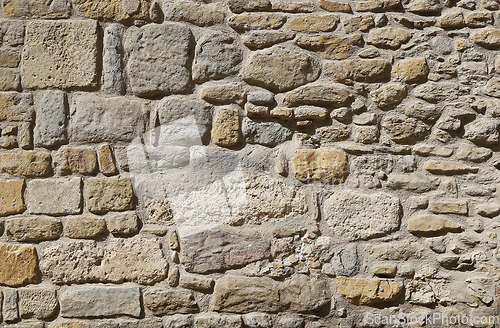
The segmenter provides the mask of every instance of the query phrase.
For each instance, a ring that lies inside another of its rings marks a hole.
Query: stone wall
[[[499,2],[492,0],[330,0],[308,1],[262,0],[193,1],[121,0],[2,0],[0,26],[0,326],[13,327],[317,328],[326,327],[417,327],[423,324],[385,323],[383,318],[418,318],[436,315],[475,318],[497,315],[500,269],[498,246],[500,203],[500,55]],[[466,327],[494,327],[491,323],[469,321]],[[439,320],[436,327],[452,325]]]

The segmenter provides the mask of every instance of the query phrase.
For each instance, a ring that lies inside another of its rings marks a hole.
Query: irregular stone
[[[199,308],[192,291],[184,290],[168,289],[164,287],[155,287],[144,290],[144,305],[155,315],[169,315],[181,313],[186,314],[199,312]]]
[[[18,214],[23,213],[26,209],[23,196],[23,192],[25,187],[25,183],[24,180],[12,180],[10,181],[0,181],[0,216],[6,216],[14,214]]]
[[[290,20],[286,27],[287,30],[291,30],[299,32],[313,32],[311,33],[328,32],[333,31],[341,19],[336,15],[331,14],[329,15],[309,15],[307,16],[294,18]]]
[[[122,141],[132,141],[135,136],[145,132],[146,123],[148,120],[147,110],[141,101],[135,100],[129,100],[121,97],[109,98],[102,98],[93,94],[84,94],[74,97],[74,113],[70,119],[69,128],[70,142],[87,142],[92,143]]]
[[[126,315],[138,318],[141,314],[141,304],[140,300],[141,296],[140,289],[136,287],[117,287],[93,286],[91,287],[72,287],[62,292],[59,297],[62,317],[85,318],[89,318],[101,316],[108,317],[118,315]]]
[[[241,13],[245,11],[265,11],[269,9],[270,9],[271,4],[269,0],[229,0],[228,2],[228,6],[231,11],[235,13]]]
[[[434,122],[438,119],[441,114],[441,109],[435,105],[422,101],[417,100],[408,104],[401,108],[401,111],[407,115],[407,116],[419,119],[425,122]]]
[[[229,147],[235,145],[240,141],[241,135],[240,128],[239,107],[236,105],[232,105],[222,109],[220,109],[215,112],[214,121],[212,131],[212,139],[214,142],[216,144],[223,147]]]
[[[312,106],[299,106],[301,107],[296,107],[293,109],[294,113],[294,118],[297,120],[324,120],[327,116],[327,111],[325,108]]]
[[[140,28],[132,27],[127,30],[124,37],[124,48],[129,57],[126,67],[130,90],[134,94],[140,96],[159,96],[174,93],[181,93],[187,90],[191,83],[191,76],[189,66],[189,52],[193,45],[193,37],[189,28],[175,23],[164,23],[162,24],[149,24]]]
[[[23,77],[23,85],[28,88],[47,88],[51,87],[58,88],[87,87],[96,85],[97,79],[97,22],[90,20],[74,20],[70,21],[29,21],[26,26],[26,39],[22,54],[22,61],[21,70]]]
[[[7,236],[18,241],[27,242],[34,242],[57,239],[62,234],[62,225],[60,220],[56,219],[40,217],[28,217],[26,218],[20,218],[10,219],[5,222],[5,231]]]
[[[55,314],[58,307],[58,302],[55,289],[29,288],[18,289],[18,294],[19,300],[18,305],[21,318],[35,318],[41,320],[50,318]]]
[[[500,203],[496,202],[488,202],[490,203],[486,203],[480,204],[476,206],[476,210],[477,214],[478,214],[485,217],[494,217],[500,214]]]
[[[110,211],[121,211],[133,209],[134,203],[134,195],[132,185],[130,178],[120,177],[112,177],[108,178],[89,178],[86,182],[85,194],[86,202],[89,211],[93,213],[104,213]]]
[[[420,193],[427,192],[433,190],[437,188],[440,182],[438,178],[429,177],[424,175],[418,174],[405,175],[399,174],[391,174],[388,178],[386,186],[391,189],[401,189],[410,190],[414,192]]]
[[[38,18],[53,19],[70,18],[72,9],[71,2],[66,0],[50,2],[42,2],[34,0],[22,1],[24,0],[5,0],[1,3],[6,16],[13,17]]]
[[[468,211],[468,206],[466,201],[462,200],[430,200],[429,205],[429,209],[432,213],[439,214],[456,214],[467,215]]]
[[[210,26],[224,23],[225,15],[224,7],[214,3],[206,5],[188,2],[175,2],[171,3],[163,4],[163,12],[165,20],[181,22],[188,22],[201,27]]]
[[[295,39],[295,43],[299,46],[303,48],[315,51],[321,51],[326,59],[337,59],[339,60],[344,59],[350,56],[354,45],[359,43],[360,39],[360,35],[355,35],[351,37],[343,38],[345,37],[338,37],[334,35],[327,35],[312,36],[306,35],[300,35]]]
[[[429,70],[426,59],[422,57],[418,58],[413,58],[404,60],[400,62],[395,65],[392,71],[393,77],[397,80],[403,81],[407,83],[414,83],[426,80]]]
[[[471,34],[470,38],[477,44],[482,46],[486,48],[492,48],[496,49],[500,48],[500,30],[492,28],[487,28],[480,31]]]
[[[181,253],[181,262],[185,267],[186,271],[196,273],[206,273],[240,267],[259,260],[268,258],[270,255],[270,244],[259,238],[220,231],[207,231],[180,237],[184,247]]]
[[[106,27],[104,31],[103,43],[102,80],[102,89],[107,92],[113,94],[125,94],[125,82],[124,80],[122,63],[123,59],[123,46],[122,41],[123,35],[122,30],[119,24],[114,23]]]
[[[271,313],[278,312],[282,307],[280,303],[280,291],[277,283],[271,279],[266,277],[250,277],[226,275],[216,281],[212,303],[212,307],[214,311],[222,312],[243,313],[258,311],[270,312]]]
[[[391,70],[391,66],[388,61],[375,59],[373,60],[349,60],[329,63],[325,64],[325,68],[329,69],[333,73],[333,77],[340,82],[350,84],[354,82],[378,82],[389,77]]]
[[[350,134],[350,126],[337,122],[333,122],[332,126],[327,126],[316,129],[316,134],[321,138],[322,142],[333,142],[342,141],[348,139]]]
[[[193,325],[193,316],[191,315],[187,315],[175,314],[177,315],[169,316],[165,316],[163,320],[163,328],[191,328]]]
[[[446,174],[450,175],[457,174],[478,173],[479,168],[470,166],[459,162],[445,161],[439,161],[431,160],[426,162],[425,167],[426,170],[434,174]]]
[[[486,118],[480,118],[464,126],[465,132],[463,137],[473,142],[478,145],[490,145],[497,144],[500,139],[499,129],[500,125],[500,121],[496,119]]]
[[[292,159],[292,164],[295,178],[303,182],[321,181],[325,183],[332,183],[336,181],[344,182],[348,174],[347,165],[347,157],[345,153],[337,150],[330,150],[322,149],[318,150],[310,149],[300,149],[295,151],[295,153]]]
[[[335,193],[326,200],[323,205],[323,212],[328,224],[332,228],[334,235],[346,240],[363,240],[383,236],[392,232],[398,229],[400,222],[400,203],[399,198],[382,193],[367,194],[355,191],[340,191]]]
[[[465,26],[465,23],[463,15],[461,12],[455,11],[457,12],[454,12],[448,13],[440,17],[438,21],[441,28],[461,28]]]
[[[248,118],[244,118],[242,125],[242,133],[245,138],[247,143],[252,143],[260,144],[266,146],[274,146],[287,140],[291,139],[292,135],[292,131],[287,127],[277,122],[257,122],[252,120]]]
[[[102,1],[90,0],[77,0],[76,3],[78,11],[79,11],[89,18],[96,19],[100,19],[104,18],[117,21],[125,21],[131,19],[148,19],[150,1],[144,0],[135,0],[131,1],[115,0],[106,0]]]
[[[104,219],[97,217],[93,217],[86,216],[82,217],[72,217],[67,219],[65,225],[65,235],[70,238],[84,239],[85,238],[94,238],[106,232],[106,224]]]
[[[242,321],[240,315],[223,315],[208,313],[202,313],[204,314],[197,315],[194,321],[194,327],[199,328],[216,328],[220,327],[231,328],[242,328]]]
[[[444,7],[441,1],[439,0],[413,0],[406,3],[405,2],[404,7],[407,11],[419,14],[439,14],[443,8]]]
[[[433,156],[450,157],[453,153],[453,149],[451,148],[440,146],[435,146],[430,144],[418,143],[413,149],[415,154],[422,156]]]
[[[188,289],[199,290],[210,290],[213,288],[214,284],[214,280],[211,278],[200,275],[197,275],[184,273],[180,275],[180,281],[179,283],[180,287]]]
[[[81,210],[81,179],[78,177],[67,179],[55,178],[40,180],[32,180],[28,182],[25,197],[26,197],[27,209],[28,213],[33,214],[67,215],[74,214],[79,214]]]
[[[485,94],[493,97],[500,98],[500,91],[499,93],[498,88],[500,85],[500,78],[494,77],[490,78],[487,83],[484,87],[484,92]]]
[[[90,175],[94,174],[97,169],[97,156],[96,152],[92,149],[88,148],[64,148],[61,153],[62,157],[60,165],[61,172],[65,175],[74,174]]]
[[[264,313],[252,312],[254,313],[250,313],[242,315],[242,319],[244,323],[245,326],[249,328],[271,328],[272,326],[272,319],[270,315]]]
[[[245,105],[245,113],[247,117],[255,117],[253,118],[265,117],[270,116],[270,110],[268,106],[262,106],[254,105],[253,103],[247,102]]]
[[[377,142],[379,137],[379,130],[377,126],[360,126],[354,125],[352,131],[352,140],[358,143],[369,144]]]
[[[273,31],[252,31],[242,36],[242,41],[244,45],[253,50],[266,48],[276,44],[284,42],[295,38],[295,33],[291,32]]]
[[[401,283],[392,280],[380,279],[352,278],[343,277],[338,277],[336,280],[337,291],[350,302],[357,305],[370,305],[385,302],[393,301],[401,294],[403,287]]]
[[[356,3],[356,11],[364,12],[369,11],[378,12],[382,12],[397,8],[401,6],[401,1],[399,0],[367,0],[369,1],[364,1]]]
[[[339,107],[347,103],[352,98],[352,94],[344,87],[340,85],[326,85],[307,85],[287,93],[283,101],[285,105],[289,106],[308,105],[326,106]]]
[[[458,159],[462,160],[466,160],[476,162],[484,162],[492,156],[492,150],[488,148],[478,147],[468,144],[463,143],[458,147],[457,155]]]
[[[0,68],[0,90],[3,91],[16,91],[20,89],[21,85],[20,81],[20,76],[19,72],[15,69],[5,68]]]
[[[204,100],[208,102],[215,103],[240,103],[244,101],[246,93],[243,84],[239,83],[230,83],[228,84],[223,84],[205,85],[202,87],[200,97]]]
[[[409,219],[408,226],[408,231],[414,234],[439,234],[449,232],[458,232],[464,229],[458,224],[441,216],[425,214],[415,216]]]
[[[427,136],[430,131],[430,127],[424,123],[416,119],[412,118],[405,117],[404,115],[393,114],[389,114],[384,117],[381,123],[382,130],[389,135],[392,140],[399,143],[408,142],[412,142],[416,141],[421,140]]]
[[[33,103],[33,99],[31,94],[27,93],[7,92],[0,92],[0,121],[7,121],[28,122],[32,122],[34,112],[32,107]]]
[[[450,83],[446,82],[442,83],[432,82],[428,82],[418,86],[413,89],[413,93],[416,97],[427,101],[433,103],[444,100],[448,101],[457,97],[463,93],[458,87],[455,83]]]
[[[375,103],[376,103],[378,107],[383,108],[396,105],[400,103],[407,95],[406,87],[402,84],[396,83],[388,83],[383,85],[379,88],[370,92],[370,96]]]
[[[4,289],[3,294],[3,320],[6,322],[14,322],[20,319],[19,315],[18,306],[18,297],[17,290],[13,289]]]
[[[47,91],[43,96],[42,100],[36,113],[36,119],[34,131],[34,140],[35,146],[51,147],[66,143],[68,141],[66,129],[68,110],[67,98],[65,92],[61,91]]]
[[[47,176],[51,171],[51,161],[52,159],[49,153],[47,153],[36,151],[19,151],[14,153],[4,153],[0,155],[0,165],[2,169],[2,172],[16,176],[39,177]]]
[[[466,16],[465,21],[465,22],[468,27],[471,27],[475,28],[484,27],[493,23],[493,17],[491,13],[475,12]]]
[[[410,33],[405,30],[398,28],[380,28],[376,29],[370,30],[367,41],[367,43],[379,47],[383,48],[385,47],[393,49],[397,49],[404,43],[408,42],[412,36]]]
[[[317,279],[312,279],[305,275],[299,274],[300,275],[295,275],[289,280],[285,281],[281,290],[280,291],[280,303],[291,312],[308,313],[318,311],[325,308],[329,308],[331,300],[331,292],[325,281]]]
[[[12,287],[24,285],[32,283],[37,283],[38,262],[35,248],[31,245],[5,244],[0,244],[0,255],[2,259],[0,266],[0,284],[6,285]],[[7,319],[4,311],[4,320],[8,320]]]
[[[309,13],[315,11],[316,7],[314,3],[309,1],[293,2],[276,0],[272,0],[274,1],[271,1],[272,6],[272,10],[276,10],[285,12],[296,13]]]
[[[118,173],[118,171],[116,167],[115,162],[110,146],[107,144],[100,146],[98,150],[98,158],[99,166],[101,173],[102,173],[107,176],[114,175]]]
[[[361,16],[352,16],[351,18],[344,21],[344,31],[347,33],[351,33],[360,31],[363,32],[368,32],[371,28],[375,27],[375,23],[373,19],[372,15],[363,15]],[[372,49],[376,50],[375,48]]]
[[[328,11],[333,12],[337,12],[352,13],[352,9],[348,3],[344,3],[326,0],[320,0],[320,7],[325,10]]]
[[[229,18],[228,21],[229,26],[236,30],[242,31],[247,30],[277,29],[281,28],[285,23],[287,19],[286,16],[280,14],[274,13],[244,13]]]
[[[125,235],[125,236],[137,233],[139,230],[139,224],[137,216],[135,213],[131,212],[132,213],[119,213],[111,215],[107,220],[107,227],[110,233],[114,235],[120,236]]]
[[[386,243],[379,245],[375,245],[372,249],[373,253],[378,260],[401,260],[406,261],[410,259],[417,259],[421,258],[422,254],[421,249],[414,244],[416,243],[411,243],[407,240],[403,241],[394,243]]]
[[[320,69],[319,63],[312,57],[305,53],[279,46],[276,46],[269,49],[254,53],[240,72],[240,77],[248,83],[258,85],[271,90],[281,92],[290,90],[315,80],[319,77]]]
[[[242,51],[236,43],[234,38],[227,33],[218,33],[208,34],[199,40],[195,52],[195,56],[192,71],[193,80],[199,83],[204,82],[210,79],[220,79],[224,77],[238,72],[240,68],[243,57]]]

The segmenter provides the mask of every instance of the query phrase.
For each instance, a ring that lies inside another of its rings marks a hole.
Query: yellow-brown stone
[[[334,35],[328,35],[312,36],[302,35],[295,38],[295,43],[299,46],[306,49],[313,50],[317,50],[322,51],[326,59],[335,59],[339,60],[344,59],[350,56],[352,49],[353,44],[358,43],[361,37],[359,34],[349,38],[341,38]]]
[[[88,210],[93,213],[104,213],[110,211],[121,211],[133,209],[134,203],[134,196],[131,178],[119,177],[103,178],[89,178],[86,182],[86,188],[85,193]]]
[[[453,12],[444,15],[438,20],[439,24],[442,28],[461,28],[465,26],[465,23],[463,15],[461,12]]]
[[[227,107],[223,109],[218,110],[215,115],[213,127],[212,132],[212,139],[214,143],[220,146],[227,147],[232,146],[236,144],[240,141],[241,136],[240,127],[240,122],[238,106],[233,105]]]
[[[500,29],[488,28],[471,34],[470,38],[477,44],[484,47],[496,48],[500,48]]]
[[[14,214],[18,214],[24,212],[26,208],[23,197],[23,191],[25,187],[24,180],[16,180],[12,181],[0,181],[0,216],[4,216]]]
[[[337,150],[329,150],[321,149],[317,150],[313,149],[301,149],[296,150],[291,162],[293,167],[294,175],[297,179],[303,182],[320,181],[327,183],[331,183],[337,181],[344,181],[347,175],[347,157],[345,153]]]
[[[320,0],[320,7],[325,10],[328,11],[333,12],[337,12],[352,13],[352,9],[348,3],[344,3],[326,0]]]
[[[107,143],[106,145],[102,145],[98,150],[98,158],[100,170],[103,174],[107,176],[114,175],[118,173],[118,171],[115,164],[114,159],[111,148]]]
[[[97,167],[97,156],[95,151],[91,149],[85,148],[64,148],[63,151],[63,157],[61,165],[61,169],[65,174],[80,173],[78,174],[88,175],[92,174],[96,171]]]
[[[20,54],[14,51],[8,50],[3,50],[5,51],[0,51],[0,67],[14,68],[18,66],[21,59],[21,58]]]
[[[229,26],[236,30],[242,30],[265,29],[278,29],[284,25],[286,21],[286,16],[280,14],[272,13],[244,13],[239,15],[228,18],[228,22]]]
[[[51,155],[47,153],[35,151],[20,151],[20,152],[0,154],[0,165],[2,169],[2,172],[16,176],[39,177],[47,176],[51,171]]]
[[[429,68],[427,62],[425,58],[421,57],[422,58],[414,58],[403,60],[396,64],[393,69],[392,73],[395,79],[395,80],[402,81],[409,83],[413,83],[417,82],[424,81],[429,73]]]
[[[106,18],[118,21],[122,21],[133,18],[136,19],[148,19],[149,5],[150,1],[144,0],[77,0],[76,2],[78,10],[86,16],[86,17],[94,19]]]
[[[402,284],[393,280],[383,279],[350,278],[347,277],[340,277],[336,279],[337,290],[340,294],[347,298],[348,301],[357,305],[368,305],[395,300],[402,292]]]
[[[339,17],[335,15],[321,15],[323,16],[315,15],[310,15],[302,17],[298,17],[291,20],[286,27],[286,29],[301,32],[312,32],[316,33],[321,32],[329,32],[335,29],[335,28],[339,22]]]
[[[30,245],[6,244],[0,244],[0,258],[2,259],[0,262],[0,284],[11,286],[19,286],[31,283],[37,283],[37,277],[38,265],[36,251],[34,247]]]

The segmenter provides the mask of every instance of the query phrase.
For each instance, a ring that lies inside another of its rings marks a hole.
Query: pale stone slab
[[[67,142],[67,134],[66,130],[68,110],[66,95],[63,91],[47,91],[43,96],[40,104],[36,112],[36,119],[34,131],[34,140],[35,146],[52,147]]]
[[[67,215],[74,214],[79,214],[81,210],[81,179],[78,177],[68,179],[55,178],[42,180],[32,180],[27,184],[26,198],[28,213],[33,214]]]

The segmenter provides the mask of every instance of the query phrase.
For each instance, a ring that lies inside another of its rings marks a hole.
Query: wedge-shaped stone
[[[284,99],[284,103],[289,106],[308,105],[328,106],[339,107],[347,103],[352,98],[352,94],[343,86],[339,84],[335,84],[331,85],[307,85],[287,93]]]
[[[193,291],[188,290],[174,289],[162,287],[154,287],[145,290],[144,295],[144,301],[145,305],[153,314],[158,316],[165,315],[194,313],[199,312],[199,307],[195,299]]]
[[[440,182],[439,178],[429,177],[424,175],[418,174],[405,175],[401,174],[390,174],[387,182],[386,187],[393,189],[401,189],[410,190],[418,193],[427,192],[433,190],[437,188]]]
[[[479,169],[478,167],[473,167],[459,162],[445,161],[439,161],[431,160],[425,163],[425,169],[434,174],[445,174],[449,175],[458,174],[477,173]]]
[[[351,241],[368,239],[383,236],[395,231],[399,228],[400,222],[401,210],[399,198],[383,193],[374,193],[370,194],[347,190],[336,192],[325,201],[323,205],[323,214],[336,237],[345,240]]]
[[[50,318],[55,314],[58,307],[58,302],[55,289],[35,288],[24,288],[18,290],[18,299],[19,315],[23,318],[35,318],[41,320]]]
[[[72,287],[61,293],[60,297],[61,315],[64,317],[85,318],[100,317],[100,316],[107,317],[118,315],[127,315],[137,317],[141,316],[141,303],[140,301],[141,295],[139,287],[114,287],[94,286],[92,287]]]
[[[357,305],[370,305],[385,302],[393,301],[401,294],[403,287],[401,283],[392,280],[378,279],[352,278],[344,277],[340,277],[336,279],[337,289],[340,294],[347,298],[348,301]]]
[[[16,176],[39,177],[47,176],[51,171],[51,161],[52,159],[50,153],[46,153],[37,151],[20,151],[20,152],[0,154],[0,164],[2,172]]]
[[[500,214],[500,203],[496,201],[491,201],[491,202],[480,204],[476,206],[476,210],[479,215],[486,217],[494,217]]]
[[[467,215],[468,211],[468,203],[464,200],[431,200],[429,203],[429,209],[432,213],[439,214],[456,214]]]
[[[38,262],[35,248],[30,245],[4,244],[0,244],[0,258],[3,258],[0,262],[0,284],[11,286],[19,286],[31,283],[37,283]]]
[[[81,180],[79,177],[68,179],[55,178],[42,180],[30,180],[27,185],[26,197],[28,213],[33,214],[66,215],[75,214],[79,214],[81,210]]]
[[[97,22],[92,20],[78,21],[32,21],[27,24],[25,45],[23,49],[21,70],[23,77],[23,85],[28,88],[63,88],[86,87],[95,85],[97,81]]]
[[[376,59],[371,60],[351,60],[335,62],[325,64],[325,68],[332,72],[335,79],[342,83],[363,82],[379,82],[389,77],[391,71],[391,67],[390,63],[384,60]]]
[[[144,0],[76,0],[77,7],[79,11],[89,18],[96,19],[100,19],[105,18],[120,21],[131,19],[149,19],[149,7],[150,1]]]
[[[60,220],[56,219],[41,217],[30,217],[28,218],[16,218],[7,220],[5,224],[5,228],[7,236],[18,241],[29,242],[34,242],[57,239],[62,234],[62,225]]]
[[[89,211],[93,213],[104,213],[110,211],[121,211],[133,209],[134,203],[134,194],[130,178],[120,177],[112,177],[108,178],[89,178],[86,183],[85,193],[86,201]]]
[[[409,219],[408,226],[408,231],[415,234],[440,234],[448,232],[458,232],[464,229],[460,225],[450,220],[440,216],[427,214],[421,214],[413,217]]]
[[[320,181],[327,183],[332,183],[336,181],[344,182],[348,174],[347,157],[345,153],[337,150],[331,150],[321,149],[317,150],[311,149],[299,149],[301,150],[296,150],[291,162],[293,167],[294,175],[297,179],[303,182]]]
[[[0,181],[0,216],[5,216],[14,214],[18,214],[24,212],[26,208],[24,201],[23,193],[25,186],[24,180],[14,180],[10,181]]]

